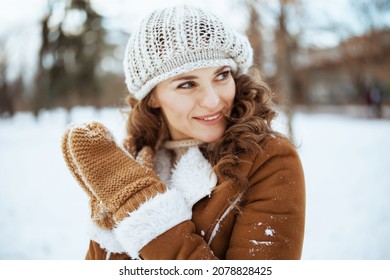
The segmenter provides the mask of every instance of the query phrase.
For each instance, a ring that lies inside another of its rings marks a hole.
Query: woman
[[[300,259],[302,250],[305,214],[305,192],[303,171],[298,154],[286,138],[272,130],[270,124],[276,113],[268,106],[270,91],[264,83],[255,81],[247,72],[252,63],[252,50],[246,38],[228,28],[215,16],[193,7],[181,6],[156,11],[146,17],[132,35],[128,43],[124,65],[127,86],[130,92],[129,102],[131,107],[127,125],[128,135],[122,148],[116,144],[111,134],[103,125],[96,122],[69,128],[64,135],[62,146],[65,159],[72,173],[89,196],[93,228],[86,259]]]

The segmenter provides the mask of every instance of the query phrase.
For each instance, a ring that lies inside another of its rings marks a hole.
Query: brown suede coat
[[[256,155],[246,156],[246,160],[239,165],[237,172],[245,173],[251,187],[238,198],[229,185],[222,186],[218,191],[214,191],[211,196],[203,199],[194,205],[192,219],[184,222],[172,228],[153,240],[140,251],[140,256],[144,259],[260,259],[300,259],[303,245],[305,218],[305,186],[303,170],[299,157],[294,147],[286,140],[282,138],[268,140],[262,152]],[[85,259],[106,259],[108,253],[92,240]],[[129,259],[129,255],[112,253],[109,259]],[[232,207],[236,200],[238,207]]]

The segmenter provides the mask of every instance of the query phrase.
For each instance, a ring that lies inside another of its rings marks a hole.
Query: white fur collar
[[[191,206],[204,197],[210,195],[217,182],[217,176],[212,170],[211,164],[204,157],[198,147],[192,147],[183,155],[172,170],[172,175],[170,180],[169,187],[177,189]]]
[[[163,182],[168,185],[168,188],[177,189],[191,205],[191,206],[204,197],[211,194],[212,189],[217,185],[217,176],[212,170],[211,165],[201,152],[198,147],[190,147],[183,155],[173,167],[172,164],[172,153],[166,150],[160,150],[155,154],[154,163],[155,170],[159,175]]]

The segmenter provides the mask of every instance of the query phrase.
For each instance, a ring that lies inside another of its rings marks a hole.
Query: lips
[[[224,118],[223,117],[222,111],[219,111],[219,112],[202,116],[195,117],[193,118],[203,123],[208,124],[213,124],[217,123]]]

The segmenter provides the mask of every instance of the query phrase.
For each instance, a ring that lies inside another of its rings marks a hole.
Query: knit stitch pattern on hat
[[[214,15],[197,8],[188,6],[178,6],[154,11],[144,19],[129,39],[126,50],[124,62],[124,71],[128,90],[139,100],[143,99],[158,83],[180,74],[202,68],[224,66],[230,66],[234,72],[246,74],[252,64],[253,58],[253,52],[247,38],[228,27]]]
[[[107,209],[112,214],[115,221],[120,222],[132,212],[136,210],[147,200],[152,198],[159,193],[165,193],[166,187],[160,180],[155,172],[148,167],[140,164],[116,144],[112,134],[101,124],[94,122],[81,127],[72,128],[69,134],[69,148],[78,171],[89,190]]]

